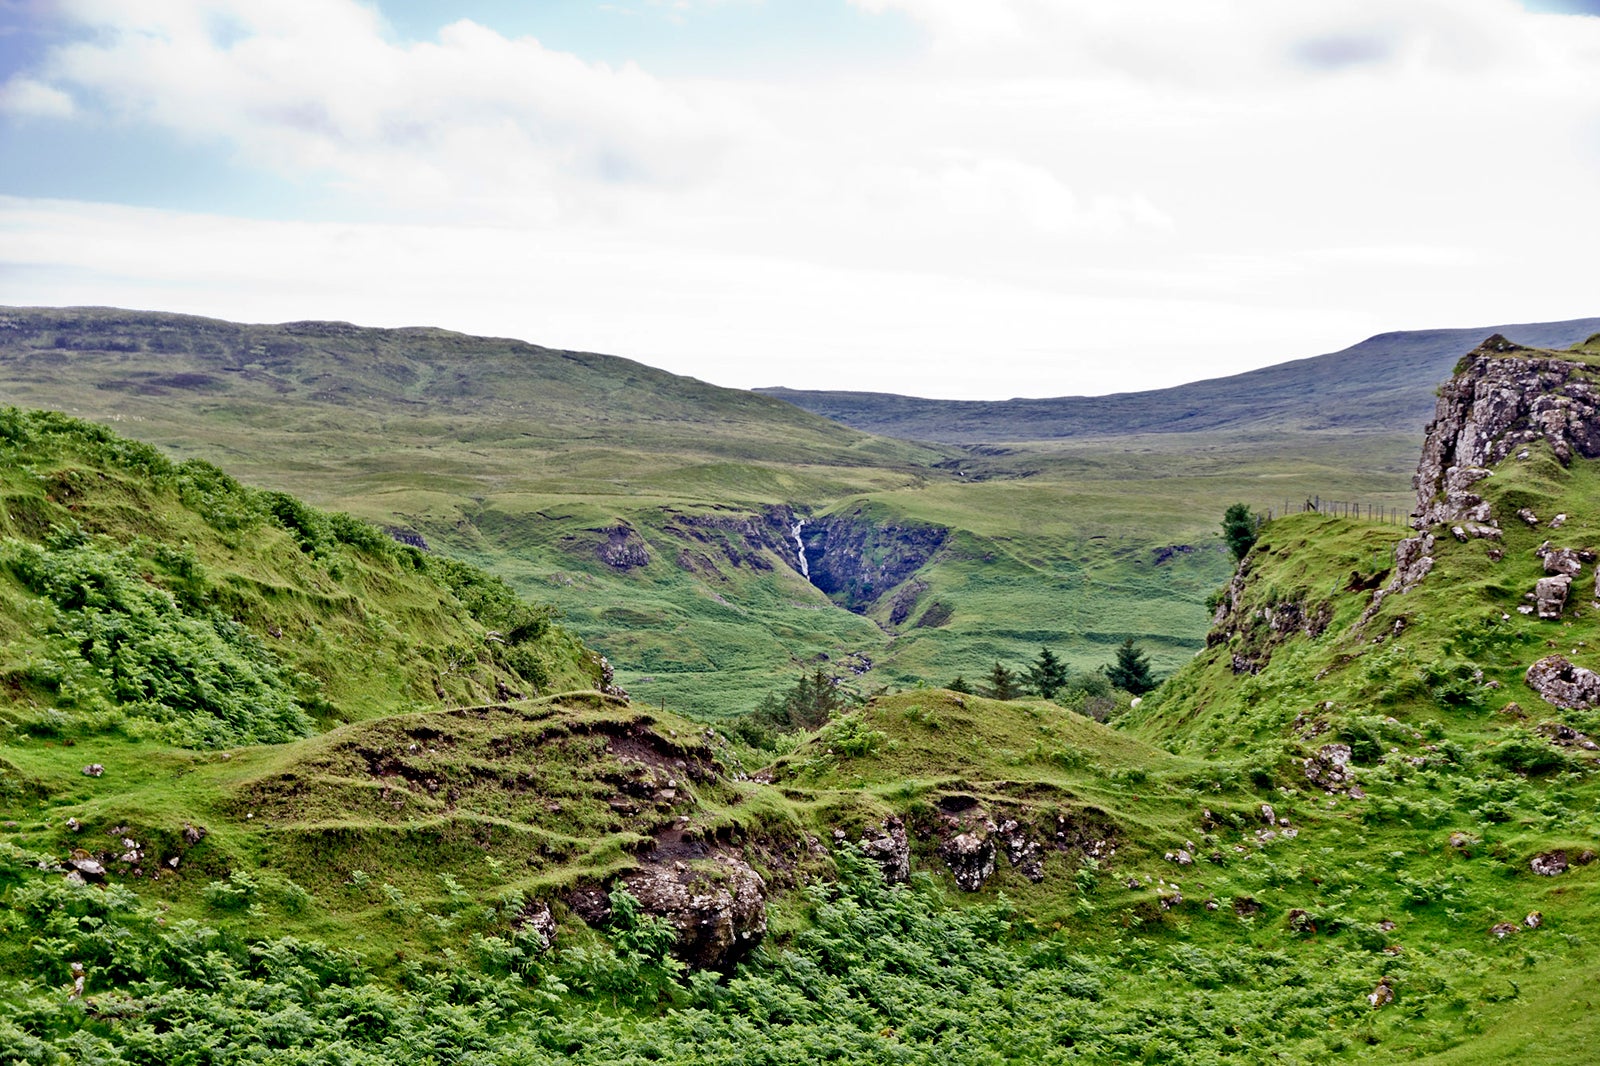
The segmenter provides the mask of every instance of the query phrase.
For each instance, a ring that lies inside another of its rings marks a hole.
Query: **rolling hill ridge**
[[[1382,333],[1335,353],[1286,362],[1246,373],[1157,390],[1101,396],[951,402],[890,394],[768,388],[753,390],[864,431],[913,440],[971,444],[1150,434],[1276,430],[1419,433],[1432,411],[1434,384],[1448,375],[1457,359],[1489,335],[1501,334],[1535,348],[1566,348],[1600,331],[1600,317],[1557,322]]]

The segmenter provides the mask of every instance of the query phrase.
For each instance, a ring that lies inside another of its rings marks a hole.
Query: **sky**
[[[621,355],[723,385],[865,390],[972,399],[1111,393],[1179,384],[1339,349],[1381,331],[1600,316],[1600,0],[193,0],[0,0],[0,305],[114,305],[262,322],[328,318],[375,326],[429,325]]]

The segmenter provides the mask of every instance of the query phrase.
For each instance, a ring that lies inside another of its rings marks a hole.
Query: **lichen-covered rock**
[[[968,832],[951,837],[940,846],[939,853],[946,863],[960,888],[966,891],[978,891],[995,871],[996,853],[994,843],[987,838]]]
[[[1305,776],[1312,784],[1329,792],[1342,791],[1355,779],[1355,769],[1351,766],[1352,750],[1348,744],[1334,743],[1323,746],[1316,755],[1307,758],[1304,767]]]
[[[1427,429],[1422,458],[1413,482],[1417,493],[1416,528],[1461,521],[1488,521],[1481,498],[1471,489],[1488,469],[1528,443],[1542,438],[1563,465],[1576,454],[1592,458],[1600,454],[1600,396],[1584,365],[1573,361],[1526,355],[1527,351],[1496,334],[1468,356],[1459,372],[1441,388],[1434,418]]]
[[[1530,870],[1539,876],[1552,877],[1566,872],[1569,867],[1568,857],[1565,851],[1556,850],[1536,855],[1530,862]]]
[[[1590,751],[1600,750],[1600,746],[1587,735],[1564,723],[1554,722],[1544,722],[1537,727],[1537,731],[1549,738],[1551,743],[1559,747],[1575,747]]]
[[[858,845],[863,854],[877,863],[882,870],[885,881],[890,884],[902,883],[908,880],[910,875],[910,848],[907,834],[903,821],[897,817],[892,817],[882,822],[879,832],[863,835]]]
[[[96,860],[88,858],[76,858],[69,860],[69,865],[84,876],[98,878],[103,877],[107,874],[104,866]]]
[[[1569,548],[1554,547],[1547,541],[1535,552],[1542,560],[1546,574],[1574,576],[1581,571],[1583,564],[1579,551]]]
[[[1541,579],[1536,583],[1534,592],[1536,612],[1541,619],[1558,619],[1564,610],[1571,582],[1571,575],[1561,574]]]
[[[990,824],[989,836],[998,841],[1011,865],[1031,882],[1038,883],[1044,879],[1043,858],[1043,849],[1039,841],[1035,840],[1026,827],[1013,819],[1007,819],[997,825]]]
[[[671,862],[652,863],[624,877],[628,890],[648,913],[667,919],[679,930],[675,953],[690,966],[701,969],[727,969],[742,959],[761,942],[767,930],[766,913],[767,886],[761,876],[739,858],[722,853],[711,866]]]
[[[1600,674],[1575,665],[1558,653],[1541,659],[1529,667],[1525,674],[1525,682],[1546,701],[1563,709],[1585,709],[1600,704]]]

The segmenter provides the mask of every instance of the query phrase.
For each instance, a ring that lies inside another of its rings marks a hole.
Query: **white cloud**
[[[31,118],[69,118],[74,114],[75,108],[72,97],[68,93],[25,76],[17,76],[0,86],[0,112]]]
[[[244,164],[343,192],[363,227],[262,228],[228,220],[7,202],[5,258],[56,266],[57,299],[18,272],[5,277],[0,299],[111,300],[120,292],[187,309],[288,318],[319,316],[447,324],[664,360],[678,370],[733,384],[789,383],[998,395],[1099,391],[1197,377],[1337,347],[1376,330],[1595,314],[1583,237],[1600,223],[1600,20],[1529,15],[1509,0],[855,0],[864,10],[907,14],[927,33],[927,52],[887,71],[794,78],[661,78],[635,65],[606,66],[465,20],[445,25],[430,42],[396,42],[374,10],[349,0],[65,0],[66,10],[95,32],[6,87],[38,112],[65,106],[99,121],[152,123],[203,143],[226,143]],[[159,230],[183,234],[184,255],[161,255],[141,281],[141,243]]]

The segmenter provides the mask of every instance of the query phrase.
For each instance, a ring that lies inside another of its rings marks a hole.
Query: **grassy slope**
[[[1527,866],[1533,855],[1559,847],[1575,856],[1600,840],[1595,756],[1553,746],[1535,727],[1557,721],[1587,732],[1600,727],[1596,711],[1553,708],[1527,687],[1522,675],[1534,660],[1557,650],[1583,665],[1600,636],[1600,620],[1580,595],[1562,619],[1546,621],[1518,612],[1543,569],[1533,550],[1545,539],[1581,548],[1600,541],[1600,465],[1579,460],[1566,470],[1538,446],[1527,460],[1508,459],[1483,486],[1504,528],[1503,560],[1491,560],[1487,542],[1439,538],[1434,569],[1416,590],[1386,599],[1374,617],[1361,624],[1372,594],[1352,588],[1388,571],[1397,534],[1392,528],[1317,516],[1297,516],[1271,525],[1250,555],[1240,617],[1248,620],[1127,720],[1131,731],[1197,754],[1262,751],[1292,778],[1298,761],[1336,738],[1352,744],[1368,799],[1338,802],[1345,839],[1333,853],[1367,872],[1341,893],[1297,888],[1325,907],[1337,897],[1383,899],[1383,883],[1406,885],[1409,900],[1389,909],[1408,916],[1404,949],[1454,953],[1466,971],[1508,984],[1519,1005],[1507,1011],[1474,1006],[1468,1031],[1484,1033],[1429,1062],[1497,1062],[1513,1048],[1539,1062],[1577,1062],[1599,1036],[1592,1013],[1574,1008],[1600,964],[1586,931],[1596,919],[1594,866],[1576,866],[1559,878],[1537,878]],[[1290,604],[1307,616],[1325,603],[1332,610],[1326,631],[1314,640],[1298,634],[1281,641],[1265,619]],[[1504,518],[1525,505],[1544,515],[1566,512],[1571,520],[1557,533]],[[1542,910],[1544,924],[1495,943],[1488,927]],[[1259,674],[1234,674],[1234,656],[1267,663]],[[1353,834],[1371,859],[1347,851]],[[1450,834],[1466,834],[1467,847],[1451,847]]]
[[[191,709],[199,718],[264,698],[227,689],[231,678],[258,668],[272,685],[293,687],[307,714],[324,724],[368,718],[397,708],[482,701],[504,688],[560,690],[592,686],[598,669],[579,642],[532,611],[526,640],[489,631],[515,624],[511,591],[493,578],[401,546],[361,523],[320,515],[285,497],[244,488],[205,463],[173,464],[154,449],[115,437],[98,427],[53,414],[0,411],[0,561],[1,677],[24,727],[46,729],[61,714],[141,717],[139,680],[118,678],[139,670],[173,689],[154,693],[154,702]]]
[[[623,360],[428,330],[360,330],[331,323],[247,327],[195,318],[109,310],[16,310],[0,313],[0,383],[9,399],[68,410],[158,444],[176,456],[205,455],[239,476],[424,535],[433,547],[492,569],[529,597],[558,604],[573,631],[614,659],[623,685],[650,702],[712,715],[740,712],[799,668],[864,654],[876,665],[864,687],[982,674],[997,657],[1021,665],[1046,641],[1078,669],[1096,668],[1125,635],[1147,639],[1158,670],[1174,670],[1195,651],[1206,620],[1204,597],[1228,572],[1216,540],[1216,516],[1236,498],[1262,509],[1313,496],[1401,504],[1416,441],[1403,432],[1386,437],[1341,432],[1161,434],[954,451],[903,444],[845,429],[765,398],[709,386]],[[946,525],[960,532],[914,579],[928,585],[907,622],[891,627],[888,597],[866,619],[840,610],[801,578],[787,544],[728,544],[740,557],[759,556],[765,567],[735,564],[681,532],[683,515],[735,519],[790,505],[818,517],[851,510],[864,499],[884,516]],[[622,573],[595,558],[604,529],[631,527],[651,561]],[[945,626],[915,626],[933,602],[954,610]],[[712,555],[716,572],[679,563],[685,552]]]

